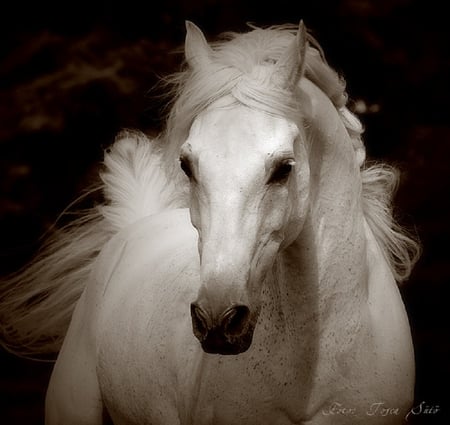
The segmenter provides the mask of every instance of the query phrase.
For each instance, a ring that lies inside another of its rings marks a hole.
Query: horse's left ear
[[[302,19],[299,24],[299,27],[295,38],[277,62],[275,68],[273,75],[273,78],[277,84],[285,89],[293,91],[300,80],[304,73],[306,60],[306,52],[308,43],[307,38],[307,31]]]
[[[186,61],[190,67],[195,68],[210,61],[210,55],[212,54],[212,50],[208,44],[206,39],[202,32],[195,24],[190,21],[186,21],[186,28],[185,51],[185,55]]]

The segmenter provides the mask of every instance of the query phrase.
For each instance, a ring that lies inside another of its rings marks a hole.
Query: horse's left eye
[[[272,174],[267,183],[269,184],[276,183],[283,183],[286,181],[290,174],[295,163],[293,160],[284,160],[278,164]]]

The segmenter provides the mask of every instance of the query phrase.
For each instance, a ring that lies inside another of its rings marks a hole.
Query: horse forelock
[[[301,116],[301,99],[274,84],[270,78],[277,62],[295,37],[297,27],[287,24],[262,29],[254,27],[252,31],[242,34],[230,32],[223,34],[218,41],[210,44],[212,51],[211,61],[201,64],[193,69],[187,66],[185,70],[168,77],[167,81],[172,87],[168,94],[172,101],[168,116],[165,135],[167,152],[173,159],[178,157],[179,148],[186,138],[192,123],[199,114],[218,99],[229,96],[239,103],[249,107],[298,122]],[[312,36],[308,35],[309,45],[306,56],[305,78],[311,81],[328,96],[337,109],[344,107],[347,99],[344,80],[327,64],[320,45]]]

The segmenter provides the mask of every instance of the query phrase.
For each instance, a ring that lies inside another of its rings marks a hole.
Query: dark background
[[[401,290],[410,318],[416,354],[417,369],[416,402],[438,407],[439,413],[418,415],[410,421],[417,424],[450,424],[449,374],[450,369],[448,248],[449,244],[449,84],[450,68],[448,16],[441,1],[384,0],[296,1],[278,0],[274,2],[209,0],[123,1],[41,1],[37,2],[3,2],[0,11],[0,270],[3,275],[17,269],[28,261],[39,245],[39,238],[54,222],[59,214],[94,178],[102,152],[121,128],[137,128],[150,133],[157,133],[163,124],[158,89],[151,90],[159,76],[178,70],[182,57],[171,52],[183,43],[185,18],[195,21],[210,39],[224,30],[244,31],[248,21],[261,25],[297,22],[302,18],[322,45],[331,65],[346,77],[351,100],[365,112],[360,116],[366,128],[365,140],[370,158],[395,163],[402,171],[402,182],[396,199],[397,215],[402,223],[419,234],[423,247],[423,255],[410,280]],[[43,402],[51,365],[18,359],[0,351],[0,424],[43,424]]]

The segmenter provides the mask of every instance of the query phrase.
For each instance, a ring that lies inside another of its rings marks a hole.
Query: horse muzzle
[[[255,325],[249,308],[244,305],[234,305],[228,308],[221,314],[217,317],[213,317],[203,308],[197,303],[191,303],[191,310],[192,324],[194,334],[200,342],[203,349],[206,353],[228,355],[236,355],[247,351],[251,344]]]

